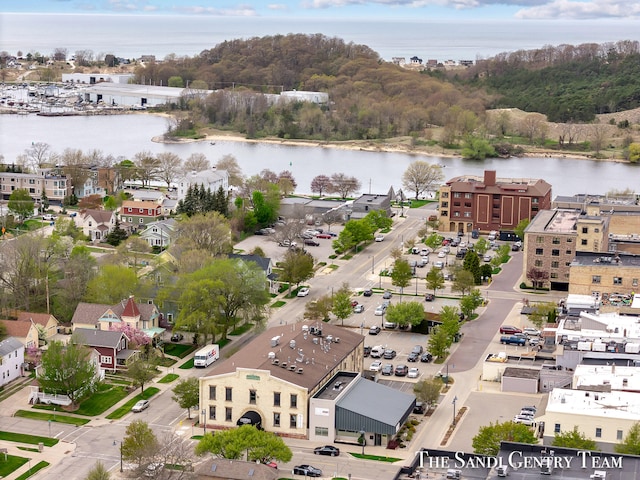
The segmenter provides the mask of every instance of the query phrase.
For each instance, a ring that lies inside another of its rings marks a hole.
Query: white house
[[[3,386],[23,375],[24,353],[25,348],[23,344],[13,337],[9,337],[0,342],[0,370],[1,374],[0,379],[0,386]]]
[[[229,187],[228,180],[228,172],[224,170],[211,169],[198,172],[190,172],[178,180],[177,200],[180,201],[185,199],[189,187],[198,185],[203,185],[205,190],[210,189],[212,193],[216,193],[221,186],[226,193]]]
[[[170,245],[174,237],[174,233],[177,222],[172,218],[170,219],[162,220],[150,223],[140,235],[151,247],[158,247],[165,248]]]
[[[116,222],[116,216],[115,212],[107,210],[86,210],[81,216],[80,221],[80,225],[84,234],[88,236],[93,241],[101,241],[115,228]]]

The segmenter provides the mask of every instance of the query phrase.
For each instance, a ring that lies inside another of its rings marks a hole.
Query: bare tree
[[[55,48],[53,54],[52,53],[53,60],[58,61],[66,61],[68,50],[65,48]]]
[[[343,173],[334,173],[331,177],[331,191],[339,194],[343,199],[353,193],[357,192],[361,187],[361,182],[357,178],[347,175]]]
[[[82,151],[78,149],[66,148],[61,157],[61,162],[63,166],[63,172],[67,178],[67,180],[71,185],[73,189],[84,185],[91,174],[87,166],[86,159]]]
[[[216,164],[216,168],[219,170],[225,170],[228,174],[228,181],[229,185],[239,188],[243,185],[244,181],[244,177],[241,169],[236,159],[233,155],[224,155]]]
[[[412,162],[402,176],[402,181],[403,187],[415,193],[415,200],[423,193],[435,190],[437,186],[441,183],[444,178],[442,171],[442,166],[430,164],[424,161],[418,161]]]
[[[299,239],[304,229],[306,228],[303,222],[298,219],[288,219],[285,224],[280,226],[276,228],[276,232],[273,236],[274,241],[275,241],[282,245],[291,245],[298,239]]]
[[[326,175],[318,175],[312,179],[311,184],[311,191],[315,193],[316,191],[319,195],[321,198],[323,193],[329,191],[331,186],[331,179]]]
[[[170,187],[172,182],[176,179],[178,173],[181,169],[182,163],[182,159],[176,154],[169,152],[164,152],[157,155],[157,159],[159,163],[159,167],[158,178],[166,183],[168,188]]]
[[[52,150],[50,145],[44,142],[36,142],[26,149],[24,154],[26,161],[25,167],[35,174],[38,170],[47,166],[53,166],[59,157]]]
[[[604,124],[596,123],[591,126],[590,144],[592,148],[598,155],[604,146],[606,140],[607,134],[607,128]]]
[[[210,168],[210,163],[204,154],[200,153],[193,153],[188,157],[184,163],[184,172],[199,172],[207,170]]]
[[[75,63],[80,66],[89,66],[93,62],[94,58],[94,54],[92,50],[84,49],[86,50],[77,50],[75,53]]]
[[[547,131],[546,118],[543,114],[535,113],[527,115],[520,123],[520,128],[521,134],[527,137],[532,144],[537,140],[544,140]]]
[[[136,168],[137,177],[142,183],[142,187],[148,186],[150,182],[157,179],[160,173],[160,162],[150,151],[143,151],[135,154],[134,161]]]

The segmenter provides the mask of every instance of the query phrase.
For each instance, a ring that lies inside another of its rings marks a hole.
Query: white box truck
[[[219,350],[219,344],[212,344],[204,347],[195,353],[194,360],[194,367],[203,368],[208,366],[218,359],[220,355]]]

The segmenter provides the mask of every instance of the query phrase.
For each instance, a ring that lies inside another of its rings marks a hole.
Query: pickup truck
[[[526,343],[526,339],[527,338],[518,336],[512,335],[508,336],[502,336],[500,339],[500,343],[505,344],[518,345],[522,345],[523,347]]]

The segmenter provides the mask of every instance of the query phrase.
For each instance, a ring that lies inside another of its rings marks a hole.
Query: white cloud
[[[288,6],[285,4],[270,4],[266,7],[270,10],[280,10],[280,11],[284,10],[288,10]]]
[[[547,0],[309,0],[303,3],[305,8],[324,8],[344,6],[363,5],[377,5],[393,7],[404,7],[417,8],[433,6],[448,7],[459,9],[478,8],[492,5],[519,6],[538,5],[546,3]]]
[[[252,7],[247,5],[241,5],[234,8],[220,8],[196,6],[183,6],[176,8],[176,11],[184,14],[205,15],[228,16],[256,16],[257,14],[256,10]]]
[[[555,0],[546,4],[522,9],[515,14],[516,18],[525,19],[583,19],[606,18],[628,18],[640,15],[640,2],[625,0],[596,0],[586,1],[564,0]]]

